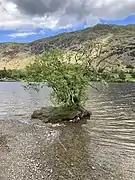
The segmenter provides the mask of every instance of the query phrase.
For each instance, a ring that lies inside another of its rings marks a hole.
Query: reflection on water
[[[55,180],[113,180],[135,180],[135,97],[135,84],[110,84],[107,90],[103,90],[99,85],[100,92],[90,89],[88,90],[89,98],[86,107],[91,109],[93,114],[90,120],[85,124],[53,125],[42,124],[42,122],[37,121],[31,122],[30,118],[29,118],[31,111],[41,106],[50,104],[48,97],[50,90],[46,89],[42,90],[39,94],[33,91],[25,92],[19,83],[2,83],[0,86],[0,160],[0,179],[5,180],[17,179],[15,180],[25,180],[30,179],[34,180],[38,179]]]
[[[47,88],[45,90],[41,89],[40,94],[33,90],[25,91],[21,83],[0,83],[0,119],[5,118],[6,116],[6,120],[9,119],[13,119],[13,118],[17,120],[27,121],[30,115],[33,110],[41,107],[42,106],[48,106],[49,104],[49,98],[48,96],[51,90]]]

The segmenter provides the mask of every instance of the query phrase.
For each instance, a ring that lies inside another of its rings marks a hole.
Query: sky
[[[58,34],[64,32],[68,32],[93,26],[100,23],[109,24],[125,25],[130,24],[135,24],[135,0],[0,0],[0,42],[29,42],[38,39]]]

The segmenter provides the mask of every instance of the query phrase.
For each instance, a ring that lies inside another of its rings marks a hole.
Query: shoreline
[[[135,83],[135,79],[130,81],[129,80],[125,81],[106,81],[106,83]],[[0,82],[24,82],[26,81],[16,80],[1,80],[0,78]],[[93,82],[95,82],[98,83],[102,81],[90,81]]]

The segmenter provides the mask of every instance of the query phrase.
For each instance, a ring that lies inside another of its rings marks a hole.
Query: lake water
[[[39,180],[43,179],[48,180],[135,180],[135,83],[113,84],[109,84],[108,88],[106,89],[99,85],[97,85],[100,91],[89,88],[87,92],[89,96],[86,107],[93,112],[91,119],[84,124],[77,123],[66,125],[58,125],[44,124],[40,121],[30,119],[30,115],[34,110],[43,106],[48,106],[51,104],[49,99],[50,89],[46,88],[43,89],[39,92],[31,91],[25,91],[20,83],[0,83],[0,180]]]

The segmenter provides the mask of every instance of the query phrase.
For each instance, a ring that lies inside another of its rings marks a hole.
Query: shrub
[[[131,73],[131,77],[134,78],[135,78],[135,71]]]
[[[126,77],[125,73],[122,71],[121,70],[118,74],[120,80],[125,81]]]
[[[26,79],[25,78],[26,76],[25,71],[22,70],[12,69],[13,70],[4,68],[3,70],[0,70],[0,78],[10,78],[16,80]]]

